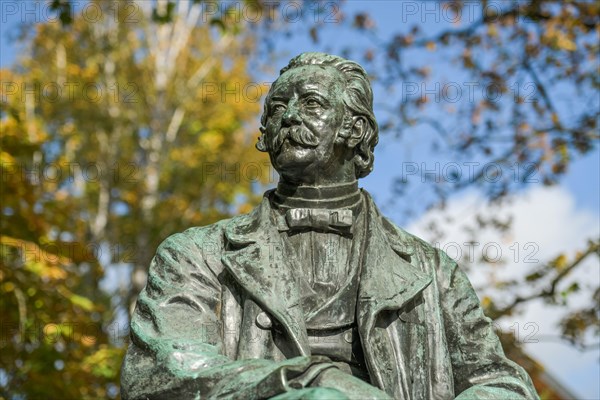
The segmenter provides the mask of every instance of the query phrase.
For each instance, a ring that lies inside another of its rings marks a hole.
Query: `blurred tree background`
[[[383,37],[376,31],[377,21],[367,13],[345,14],[345,2],[308,2],[311,11],[292,23],[285,16],[286,3],[252,2],[91,1],[84,16],[68,1],[53,0],[49,5],[61,18],[25,26],[20,39],[26,46],[26,53],[15,67],[1,70],[1,264],[0,279],[2,336],[0,346],[0,396],[9,399],[118,397],[118,374],[126,343],[127,317],[146,279],[146,270],[157,245],[172,233],[248,211],[259,201],[265,186],[274,182],[266,157],[254,149],[265,85],[258,83],[276,60],[281,67],[273,38],[289,40],[300,34],[319,44],[326,19],[333,18],[336,30],[363,35],[367,46],[342,48],[341,53],[362,63],[378,85],[394,100],[399,83],[438,79],[435,65],[418,65],[415,51],[438,52],[440,58],[460,69],[463,79],[484,84],[502,94],[511,91],[512,84],[531,81],[541,101],[527,101],[528,92],[505,96],[506,102],[491,101],[489,95],[448,105],[420,95],[376,105],[382,134],[404,141],[409,128],[427,124],[439,134],[431,149],[452,160],[476,159],[510,168],[518,162],[538,171],[545,186],[557,183],[576,157],[598,148],[598,47],[600,3],[576,1],[555,2],[531,0],[488,7],[486,1],[479,2],[477,19],[462,22],[460,17],[473,2],[458,1],[439,3],[453,23],[434,35],[417,25]],[[600,288],[590,293],[589,308],[570,308],[567,295],[580,289],[577,282],[563,283],[590,258],[598,257],[598,238],[590,238],[576,255],[557,251],[556,258],[523,272],[520,280],[489,282],[505,291],[501,298],[485,297],[483,303],[489,316],[498,319],[509,316],[536,298],[565,309],[561,334],[574,345],[586,349],[588,337],[599,337]],[[505,202],[527,182],[527,172],[518,179],[485,179],[486,171],[478,170],[473,177],[427,183],[434,196],[428,206],[443,209],[448,197],[471,186],[483,191],[491,202]],[[481,214],[473,233],[491,226],[506,231],[511,222]],[[565,115],[555,105],[567,93],[579,99],[578,106]],[[410,182],[399,178],[395,187],[399,200],[410,196]],[[443,121],[429,117],[436,107],[449,116]],[[502,336],[507,349],[519,348],[514,338]],[[549,389],[537,386],[543,397],[552,398]],[[541,366],[528,365],[534,379]],[[430,227],[443,237],[443,226]],[[405,209],[410,216],[423,210]]]

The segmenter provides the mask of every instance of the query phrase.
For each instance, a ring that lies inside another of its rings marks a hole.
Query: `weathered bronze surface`
[[[537,399],[532,383],[523,369],[505,357],[490,320],[485,317],[467,277],[446,254],[401,229],[382,216],[367,192],[358,188],[357,180],[372,171],[373,151],[378,139],[378,128],[372,109],[372,91],[363,69],[354,62],[321,53],[304,53],[290,61],[270,90],[266,100],[258,149],[269,153],[272,164],[281,176],[277,189],[266,192],[261,204],[251,213],[172,235],[160,246],[152,262],[146,288],[141,292],[131,324],[131,341],[122,370],[122,396],[126,399],[185,399],[208,398],[239,399],[485,399]]]

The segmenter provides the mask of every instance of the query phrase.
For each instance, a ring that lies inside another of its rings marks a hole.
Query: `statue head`
[[[373,111],[373,94],[366,72],[355,62],[323,53],[302,53],[291,60],[271,87],[265,101],[264,110],[261,120],[261,136],[256,147],[261,151],[268,151],[274,167],[284,179],[294,183],[321,184],[345,182],[366,176],[372,171],[374,158],[373,151],[378,141],[378,127]]]

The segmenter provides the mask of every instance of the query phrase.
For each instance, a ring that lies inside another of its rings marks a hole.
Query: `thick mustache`
[[[318,137],[311,132],[310,130],[303,126],[297,125],[294,126],[281,128],[277,134],[273,137],[271,145],[271,150],[278,151],[281,147],[286,139],[288,138],[296,143],[306,147],[316,147],[318,144]]]

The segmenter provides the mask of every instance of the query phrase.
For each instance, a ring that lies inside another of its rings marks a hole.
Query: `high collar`
[[[346,183],[323,186],[304,186],[294,185],[284,181],[280,181],[272,197],[274,207],[283,209],[296,208],[325,208],[329,209],[340,208],[354,208],[360,203],[361,198],[357,180]]]

